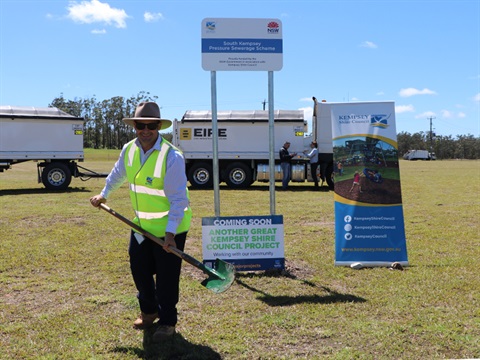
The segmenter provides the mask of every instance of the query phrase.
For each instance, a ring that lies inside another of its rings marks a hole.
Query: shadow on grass
[[[348,302],[357,303],[367,302],[364,298],[349,294],[342,294],[324,286],[320,286],[310,281],[301,280],[287,271],[278,271],[274,270],[263,273],[245,274],[237,274],[236,283],[250,290],[260,294],[259,299],[270,306],[287,306],[306,303],[321,304],[344,303]],[[289,278],[295,281],[299,281],[311,287],[318,288],[327,293],[326,295],[304,295],[288,296],[284,295],[278,296],[274,296],[245,283],[238,277],[280,277],[280,276]]]
[[[113,349],[113,352],[118,353],[134,355],[140,359],[171,360],[193,359],[204,360],[220,360],[222,356],[207,346],[193,344],[187,341],[180,333],[176,333],[171,339],[160,343],[154,343],[152,339],[153,334],[155,331],[155,327],[144,331],[143,345],[143,349],[138,347],[124,347],[118,346]]]
[[[0,190],[0,196],[5,195],[19,195],[42,194],[50,194],[69,193],[73,193],[92,192],[84,187],[75,188],[68,188],[62,191],[58,190],[49,190],[45,188],[34,188],[14,189]]]

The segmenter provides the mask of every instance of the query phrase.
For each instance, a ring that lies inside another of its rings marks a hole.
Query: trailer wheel
[[[330,190],[334,190],[334,179],[333,164],[328,164],[325,173],[325,178]]]
[[[213,187],[213,174],[212,167],[210,164],[202,162],[202,163],[193,164],[188,173],[188,179],[190,183],[193,188],[197,188],[204,189]]]
[[[43,169],[42,174],[42,182],[47,189],[52,190],[63,190],[67,189],[70,184],[71,180],[71,172],[67,165],[63,163],[58,162],[54,162],[49,164]]]
[[[240,162],[236,162],[231,164],[227,166],[226,171],[226,177],[225,181],[230,188],[245,188],[252,184],[252,170],[246,165]]]

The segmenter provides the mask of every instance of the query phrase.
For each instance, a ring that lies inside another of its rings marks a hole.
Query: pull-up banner
[[[330,103],[335,169],[335,265],[358,267],[389,266],[394,262],[408,265],[401,192],[397,139],[395,125],[395,111],[393,102],[361,102],[357,103]]]

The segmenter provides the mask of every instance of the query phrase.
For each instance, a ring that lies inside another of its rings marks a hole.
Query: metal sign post
[[[269,128],[269,169],[270,173],[269,180],[270,202],[270,214],[274,216],[276,212],[275,205],[275,159],[274,136],[274,106],[273,75],[273,71],[268,71],[268,90]]]
[[[211,95],[212,117],[212,122],[213,160],[213,174],[214,196],[214,200],[215,216],[220,216],[220,204],[219,181],[219,171],[218,148],[218,132],[217,109],[216,79],[216,71],[211,71]]]

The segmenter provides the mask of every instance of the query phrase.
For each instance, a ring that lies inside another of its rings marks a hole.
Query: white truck
[[[402,157],[406,160],[435,160],[436,158],[435,154],[431,153],[427,150],[408,150]]]
[[[84,119],[70,115],[56,108],[15,107],[9,106],[0,106],[0,172],[10,169],[13,165],[28,161],[37,161],[37,167],[38,183],[42,182],[48,190],[64,190],[69,186],[72,177],[105,177],[107,174],[100,174],[84,168],[76,163],[84,161],[83,140],[83,133]]]
[[[230,188],[245,188],[251,185],[254,181],[269,182],[269,111],[257,110],[250,111],[217,111],[219,174],[220,182],[225,182]],[[298,154],[292,161],[292,182],[314,181],[310,172],[309,159],[304,155],[303,150],[310,150],[310,144],[313,140],[317,140],[319,147],[319,167],[317,176],[322,174],[330,188],[333,188],[333,154],[330,113],[327,108],[318,119],[314,111],[312,134],[307,134],[307,123],[302,110],[274,110],[275,181],[281,181],[282,174],[279,162],[279,150],[287,140],[291,143],[289,152]],[[187,111],[181,120],[174,120],[173,125],[173,144],[183,151],[186,161],[187,178],[193,188],[213,188],[212,116],[210,111]]]

